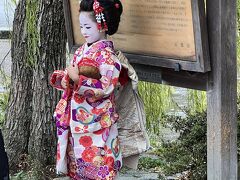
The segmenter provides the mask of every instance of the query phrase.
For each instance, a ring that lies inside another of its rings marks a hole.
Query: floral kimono
[[[101,75],[100,79],[93,79],[79,74],[79,84],[74,86],[69,90],[65,90],[56,108],[54,115],[56,122],[58,135],[57,154],[57,172],[67,174],[73,179],[78,180],[83,180],[92,179],[96,180],[105,179],[114,179],[122,164],[122,157],[120,152],[117,125],[118,115],[115,110],[115,101],[114,90],[117,85],[121,68],[121,65],[114,52],[112,41],[102,40],[104,41],[99,41],[89,46],[86,43],[75,52],[72,63],[77,63],[79,66],[88,64],[90,60],[94,62],[93,64],[98,68]],[[65,71],[55,71],[51,77],[50,81],[52,86],[58,89],[63,90],[61,83],[62,78],[68,77]]]

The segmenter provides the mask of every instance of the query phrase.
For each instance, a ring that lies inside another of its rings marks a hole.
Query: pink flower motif
[[[100,52],[98,52],[96,56],[97,56],[96,60],[100,65],[104,63],[105,61],[104,56],[103,58],[103,54],[102,56]]]
[[[106,176],[110,174],[109,173],[108,166],[102,166],[99,168],[98,175],[99,176],[103,179],[105,179]]]
[[[110,78],[113,76],[113,71],[112,70],[108,70],[106,74],[107,77]]]
[[[104,142],[106,142],[108,137],[109,137],[109,128],[105,128],[105,130],[102,134],[102,138]]]

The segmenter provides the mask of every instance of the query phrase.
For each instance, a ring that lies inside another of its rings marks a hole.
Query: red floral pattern
[[[76,93],[75,95],[74,93],[74,100],[78,103],[83,103],[85,99],[85,97],[80,95]]]
[[[97,155],[95,151],[93,150],[95,149],[89,148],[88,148],[84,150],[82,154],[82,159],[86,162],[93,162],[94,157]]]
[[[89,136],[84,136],[80,138],[79,142],[82,146],[86,147],[90,147],[93,143],[92,138]]]

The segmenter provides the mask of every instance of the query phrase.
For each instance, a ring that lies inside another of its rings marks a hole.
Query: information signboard
[[[210,70],[209,55],[205,15],[204,0],[122,0],[122,2],[124,9],[119,28],[118,33],[109,38],[113,40],[116,48],[124,52],[132,63],[153,66],[168,68],[172,68],[176,70],[182,70],[200,72],[206,72]],[[79,15],[79,0],[64,0],[67,32],[68,34],[69,46],[72,52],[84,42],[84,40],[80,34]]]

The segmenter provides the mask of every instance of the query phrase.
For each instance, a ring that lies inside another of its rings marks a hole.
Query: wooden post
[[[236,104],[237,98],[237,81],[236,58],[236,0],[207,0],[207,11],[208,27],[210,51],[212,70],[209,74],[207,91],[208,101],[208,118],[207,122],[208,148],[207,150],[208,156],[207,168],[208,172],[208,180],[237,180],[237,108]]]

